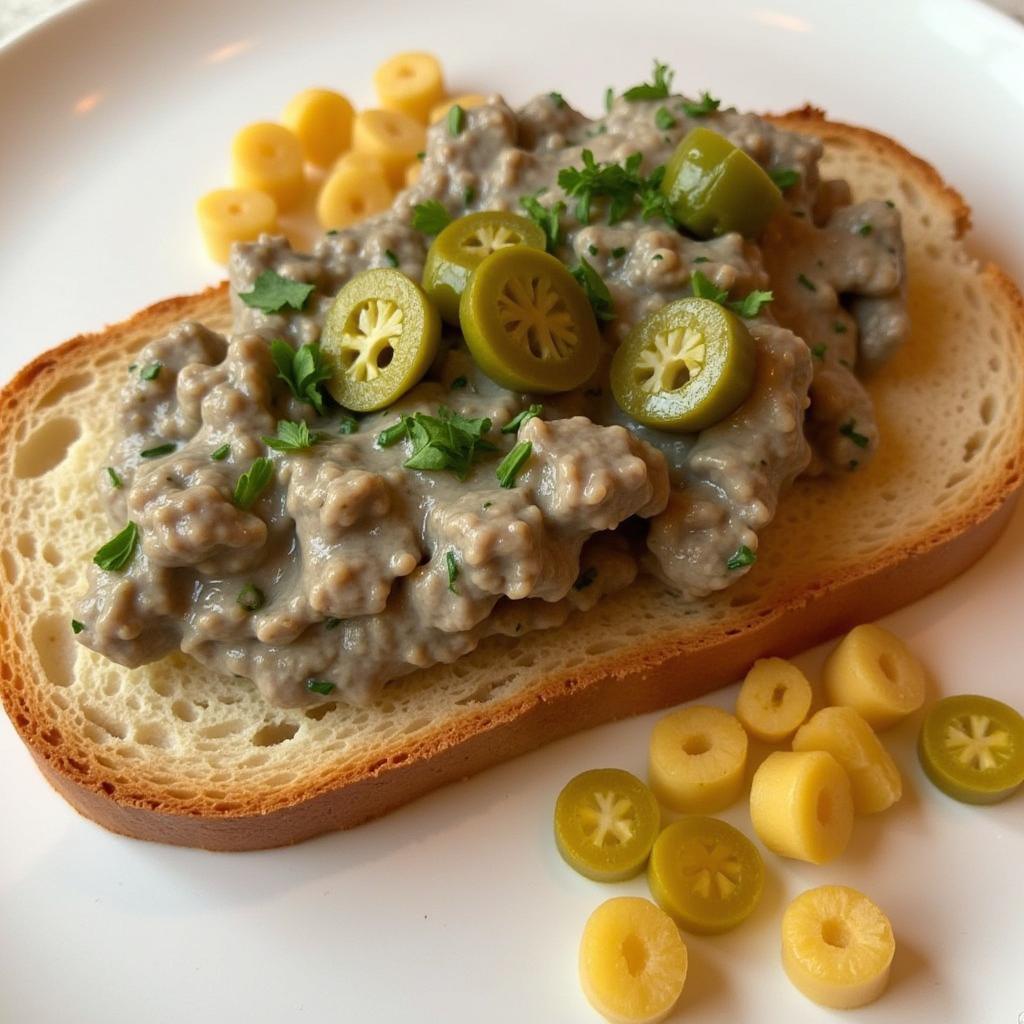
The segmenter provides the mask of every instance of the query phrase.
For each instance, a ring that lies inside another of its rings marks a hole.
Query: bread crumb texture
[[[825,175],[847,177],[857,197],[890,196],[902,213],[908,246],[912,340],[869,384],[877,406],[882,441],[874,462],[837,480],[802,480],[784,498],[777,519],[762,537],[756,567],[734,587],[695,604],[687,604],[647,579],[560,627],[525,639],[495,638],[455,663],[421,671],[389,685],[382,700],[364,709],[333,702],[295,711],[268,707],[248,681],[212,673],[181,654],[133,671],[117,666],[75,643],[70,623],[74,602],[84,588],[84,566],[112,532],[97,497],[115,430],[114,396],[135,352],[153,333],[186,316],[226,331],[229,324],[225,289],[163,303],[100,335],[75,339],[27,367],[0,398],[0,579],[0,689],[12,721],[39,758],[78,783],[130,806],[215,818],[270,812],[442,750],[465,737],[513,719],[541,699],[682,644],[696,645],[740,635],[789,600],[885,567],[956,534],[995,511],[1019,483],[1021,466],[1023,312],[1019,294],[999,270],[975,263],[958,240],[967,222],[967,209],[930,169],[878,135],[821,121],[814,111],[780,119],[826,138]],[[680,678],[680,700],[700,689]]]

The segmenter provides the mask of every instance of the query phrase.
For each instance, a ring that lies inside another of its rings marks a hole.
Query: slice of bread
[[[777,519],[762,538],[758,564],[735,588],[687,605],[646,579],[558,629],[516,640],[494,639],[454,664],[418,672],[389,686],[383,699],[367,709],[335,704],[299,711],[267,707],[250,683],[213,673],[180,654],[135,671],[122,668],[73,643],[70,608],[83,585],[83,567],[109,532],[96,490],[115,429],[114,391],[134,354],[149,337],[188,316],[224,331],[230,320],[225,287],[161,303],[99,334],[79,337],[36,359],[0,395],[0,571],[0,694],[10,717],[50,783],[79,810],[113,831],[146,839],[225,850],[273,847],[360,823],[439,786],[579,729],[680,702],[739,677],[756,657],[796,651],[907,603],[964,571],[994,540],[1009,517],[1024,462],[1024,304],[1012,283],[995,267],[978,265],[962,244],[970,211],[932,169],[891,141],[862,129],[830,123],[810,108],[776,119],[786,126],[825,140],[824,173],[849,179],[856,197],[890,197],[902,210],[909,257],[912,340],[871,382],[882,438],[878,456],[867,469],[836,480],[802,480],[784,497]]]

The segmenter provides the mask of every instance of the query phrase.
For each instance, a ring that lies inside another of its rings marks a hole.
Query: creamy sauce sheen
[[[230,271],[234,326],[228,339],[195,323],[183,323],[142,350],[137,364],[163,364],[151,381],[132,371],[119,399],[123,433],[110,458],[125,484],[115,490],[101,473],[112,524],[137,523],[140,549],[120,573],[92,568],[91,587],[78,608],[82,643],[127,666],[141,665],[179,649],[214,668],[253,680],[274,705],[296,706],[329,699],[366,703],[389,681],[417,668],[455,660],[492,634],[514,635],[558,625],[648,570],[686,600],[727,587],[747,570],[729,563],[744,546],[753,553],[786,485],[802,472],[851,471],[869,459],[878,439],[871,402],[856,372],[878,367],[907,335],[903,246],[898,212],[882,200],[852,204],[845,182],[818,180],[819,143],[734,110],[687,118],[680,97],[647,102],[616,100],[606,118],[591,121],[555,96],[544,95],[515,112],[498,99],[466,113],[466,127],[454,138],[443,123],[431,129],[421,178],[386,214],[320,240],[311,255],[294,252],[282,237],[235,246]],[[340,434],[343,409],[319,417],[276,377],[269,341],[316,342],[332,298],[355,273],[398,259],[400,269],[418,281],[430,239],[409,225],[414,205],[435,198],[454,216],[477,210],[518,210],[520,197],[540,191],[545,206],[565,197],[556,182],[560,168],[581,165],[585,147],[600,161],[622,162],[639,151],[644,174],[665,163],[682,137],[700,122],[727,136],[768,169],[795,169],[801,176],[759,246],[736,235],[698,242],[658,221],[629,217],[609,227],[603,200],[594,201],[590,225],[577,222],[569,199],[558,256],[571,267],[585,257],[603,277],[615,304],[600,371],[580,391],[544,398],[544,412],[507,436],[496,429],[531,404],[531,396],[506,391],[482,375],[454,335],[427,377],[391,408],[362,418],[357,433]],[[748,323],[757,348],[756,382],[749,399],[730,417],[697,435],[668,435],[637,426],[616,407],[607,384],[607,365],[614,348],[643,316],[686,294],[695,268],[734,297],[770,287],[776,300]],[[436,414],[442,405],[468,417],[489,417],[497,453],[476,463],[467,478],[403,468],[411,443],[381,448],[375,437],[405,412]],[[238,299],[265,269],[316,286],[302,311],[268,315]],[[282,420],[305,421],[325,439],[305,453],[272,453],[262,441]],[[274,481],[247,511],[232,501],[237,478],[261,455],[273,459]],[[494,465],[519,439],[532,442],[532,455],[510,489],[499,487]],[[237,598],[251,584],[266,596],[262,607],[249,611]],[[666,131],[655,126],[655,112],[665,105],[677,123]],[[145,459],[139,453],[168,442],[177,446],[168,456]],[[616,529],[627,520],[642,524],[625,535]],[[231,453],[219,462],[210,455],[225,444]]]

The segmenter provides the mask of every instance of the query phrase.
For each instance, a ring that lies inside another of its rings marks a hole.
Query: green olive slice
[[[760,901],[764,882],[764,864],[754,844],[741,832],[725,822],[711,817],[687,816],[665,828],[654,843],[648,866],[648,883],[656,902],[686,930],[700,934],[717,934],[735,927],[749,916]]]
[[[660,188],[672,205],[674,215],[681,226],[698,237],[707,238],[735,231],[751,238],[758,236],[782,203],[782,194],[764,169],[746,153],[718,133],[704,127],[693,128],[682,140],[669,160]]]
[[[977,804],[990,804],[1006,799],[1024,783],[1024,718],[1013,708],[997,700],[979,695],[959,695],[941,699],[928,711],[919,736],[918,751],[922,766],[929,779],[946,794],[962,802]]]
[[[578,774],[561,791],[556,802],[554,820],[556,844],[565,861],[578,872],[591,879],[604,882],[619,881],[635,876],[643,869],[658,832],[661,814],[656,800],[646,785],[630,773],[619,769],[595,769]]]
[[[678,432],[700,431],[727,417],[745,400],[752,390],[756,365],[755,343],[741,319],[710,299],[685,298],[666,305],[638,322],[615,354],[611,368],[611,387],[618,405],[638,422],[656,429]]]
[[[399,270],[378,267],[358,274],[341,289],[327,314],[321,338],[321,349],[332,371],[327,387],[334,399],[345,408],[362,412],[378,410],[393,403],[420,380],[437,353],[440,334],[440,323],[437,311],[420,288]]]
[[[498,384],[513,390],[541,393],[565,392],[580,386],[595,372],[600,354],[600,336],[594,315],[585,294],[563,263],[546,253],[521,245],[500,249],[485,258],[471,276],[460,302],[460,324],[470,352],[482,370]]]
[[[438,234],[428,250],[423,271],[422,286],[446,322],[459,326],[459,301],[471,274],[485,258],[500,249],[520,245],[544,251],[546,241],[543,229],[526,218],[506,211],[483,211],[464,216],[451,223]]]

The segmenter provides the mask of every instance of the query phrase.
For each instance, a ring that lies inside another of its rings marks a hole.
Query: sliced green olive
[[[656,902],[686,930],[700,934],[716,934],[732,929],[748,917],[756,907],[761,897],[764,880],[764,864],[756,848],[744,834],[725,822],[711,817],[687,816],[665,828],[655,841],[648,866],[648,883]]]
[[[544,251],[546,239],[543,230],[531,221],[514,213],[499,211],[486,211],[469,214],[454,221],[439,233],[428,250],[421,285],[437,307],[443,319],[455,326],[459,326],[459,301],[471,274],[487,256],[500,249],[520,245]]]
[[[703,127],[696,127],[682,139],[669,161],[660,188],[671,203],[676,220],[687,230],[702,239],[735,231],[751,238],[758,236],[782,203],[782,194],[764,169],[747,154],[718,133]]]
[[[556,801],[554,821],[556,843],[562,856],[577,872],[596,881],[611,882],[633,877],[643,869],[658,832],[661,814],[656,800],[646,785],[630,773],[619,769],[594,769],[576,776],[563,788]]]
[[[670,303],[649,315],[634,327],[613,358],[611,369],[612,392],[621,409],[639,422],[655,429],[677,432],[697,432],[725,418],[745,400],[753,386],[756,361],[755,344],[743,321],[717,303],[707,299],[686,298]]]
[[[321,339],[321,349],[332,371],[327,387],[334,399],[345,408],[361,412],[377,410],[390,405],[419,381],[436,355],[440,334],[440,323],[437,311],[420,288],[399,270],[379,268],[361,272],[340,290],[327,315]]]
[[[584,293],[565,266],[547,253],[522,246],[502,248],[486,257],[472,275],[460,301],[460,325],[471,353],[482,370],[499,384],[513,390],[541,393],[566,392],[582,385],[596,370],[600,352],[600,337],[594,314]]]
[[[962,802],[976,804],[990,804],[1006,799],[1024,782],[1024,718],[1010,706],[988,697],[976,695],[959,695],[940,700],[928,711],[919,736],[918,752],[923,769],[933,783],[946,794]]]

